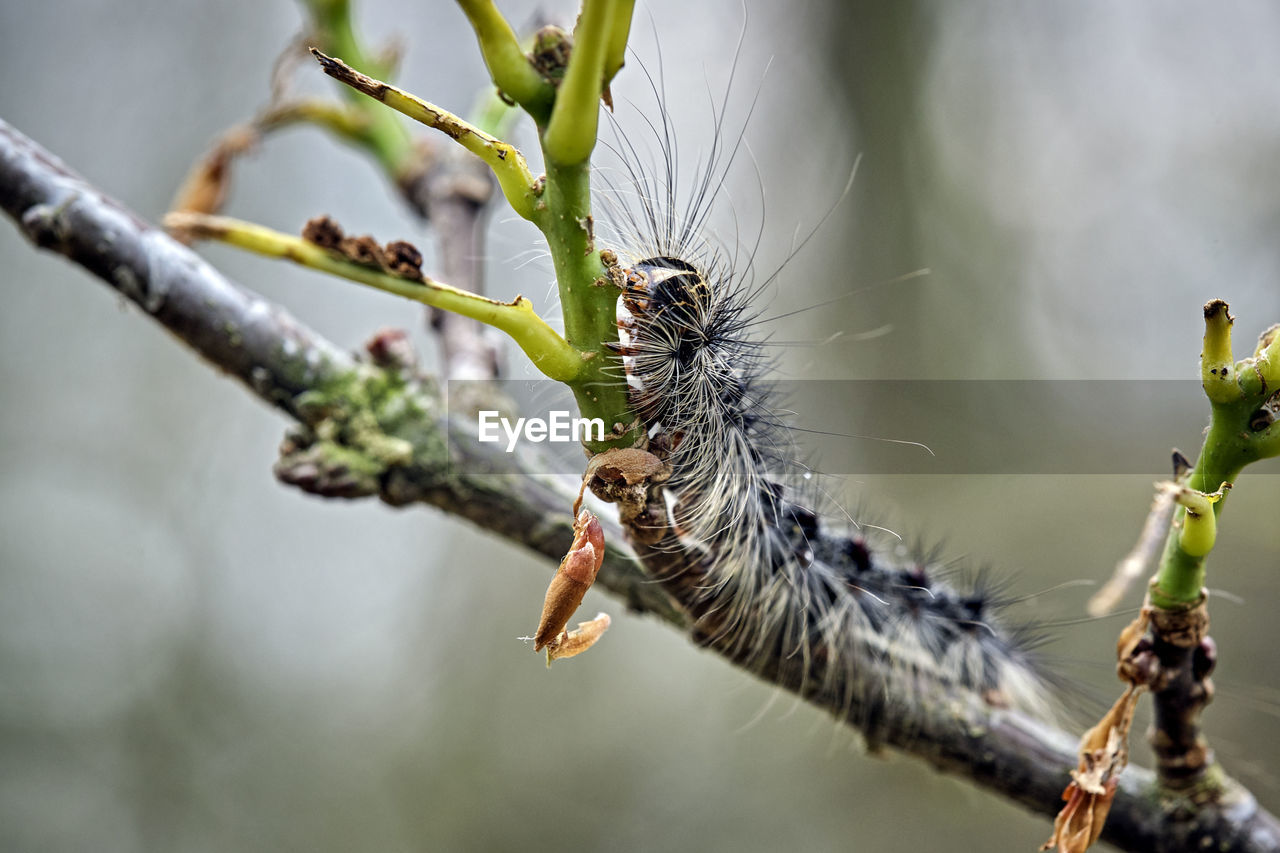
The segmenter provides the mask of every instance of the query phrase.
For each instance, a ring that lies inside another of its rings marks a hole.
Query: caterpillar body
[[[662,137],[669,181],[661,185],[630,164],[627,168],[634,185],[626,194],[641,210],[614,201],[633,237],[618,305],[619,350],[636,413],[656,449],[673,469],[647,531],[632,529],[634,544],[649,566],[662,566],[660,580],[692,614],[695,639],[841,713],[875,741],[878,722],[889,717],[909,728],[915,711],[938,697],[961,697],[1051,718],[1053,690],[1034,653],[1041,633],[1031,627],[1001,627],[997,613],[1004,603],[984,589],[958,590],[940,580],[928,559],[917,559],[898,543],[874,542],[854,528],[846,532],[819,517],[812,493],[767,378],[766,342],[753,337],[761,322],[751,303],[761,290],[733,270],[728,253],[698,234],[710,194],[709,167],[688,210],[676,216],[670,135]]]

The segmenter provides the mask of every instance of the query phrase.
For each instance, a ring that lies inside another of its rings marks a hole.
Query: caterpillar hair
[[[790,430],[767,379],[770,369],[757,301],[774,276],[754,284],[751,251],[744,256],[706,236],[707,217],[742,138],[726,147],[723,108],[715,112],[712,153],[699,168],[686,202],[678,190],[679,166],[669,115],[663,106],[660,62],[657,80],[649,79],[658,102],[657,121],[649,122],[661,151],[661,163],[647,163],[629,134],[616,132],[622,178],[603,202],[618,245],[624,288],[618,303],[619,350],[636,413],[656,453],[665,457],[673,472],[652,502],[657,508],[631,525],[632,542],[650,567],[660,566],[659,580],[690,611],[695,639],[843,714],[872,738],[884,714],[910,727],[914,711],[938,697],[964,698],[1051,717],[1051,688],[1037,661],[1038,630],[1001,624],[1002,599],[982,586],[960,591],[941,580],[939,567],[894,542],[872,540],[853,525],[831,522],[818,511],[821,502],[807,470],[797,462]]]

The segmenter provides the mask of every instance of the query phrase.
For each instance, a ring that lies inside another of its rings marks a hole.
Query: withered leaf
[[[577,628],[564,634],[564,635],[547,645],[548,665],[554,660],[573,657],[585,651],[597,642],[611,624],[611,620],[607,613],[599,613],[594,619],[579,623]]]
[[[604,558],[605,548],[603,529],[595,515],[585,510],[579,513],[574,524],[575,537],[569,551],[563,559],[547,590],[540,622],[534,637],[535,651],[539,651],[560,636],[598,574]]]

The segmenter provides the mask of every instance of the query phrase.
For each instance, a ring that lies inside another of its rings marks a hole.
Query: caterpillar
[[[669,462],[672,476],[658,489],[657,509],[631,527],[635,548],[664,567],[659,578],[694,615],[694,637],[756,671],[777,668],[769,677],[841,711],[871,739],[884,715],[907,720],[931,695],[962,696],[1051,718],[1052,681],[1036,657],[1041,633],[1032,626],[1002,626],[999,614],[1006,602],[980,585],[964,591],[943,581],[929,559],[915,557],[899,543],[877,540],[823,517],[808,469],[800,464],[773,386],[757,301],[763,290],[727,248],[702,235],[708,212],[724,179],[722,113],[717,113],[713,153],[699,171],[689,203],[679,204],[675,143],[657,84],[650,78],[659,102],[659,121],[653,125],[662,151],[662,169],[646,167],[628,136],[618,133],[624,180],[605,201],[619,245],[621,292],[617,305],[618,351],[635,412],[654,450]]]

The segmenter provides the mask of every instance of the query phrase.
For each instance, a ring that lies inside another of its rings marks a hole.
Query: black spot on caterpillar
[[[756,303],[764,285],[754,285],[749,264],[735,264],[732,252],[703,235],[708,212],[741,140],[725,151],[724,110],[716,112],[713,152],[696,176],[689,201],[680,203],[674,139],[658,85],[659,119],[653,124],[661,151],[661,163],[646,163],[632,138],[620,133],[616,147],[626,178],[605,201],[626,275],[618,306],[619,350],[635,413],[673,469],[663,489],[665,538],[643,535],[637,546],[664,567],[660,579],[695,616],[694,638],[832,707],[839,707],[874,740],[878,721],[889,715],[910,720],[914,710],[937,696],[965,697],[1042,716],[1051,716],[1050,681],[1035,657],[1041,634],[1032,628],[1002,626],[1000,598],[984,588],[961,590],[942,582],[931,560],[916,557],[895,543],[874,541],[823,516],[817,489],[796,456],[790,430],[769,380],[770,366]]]

